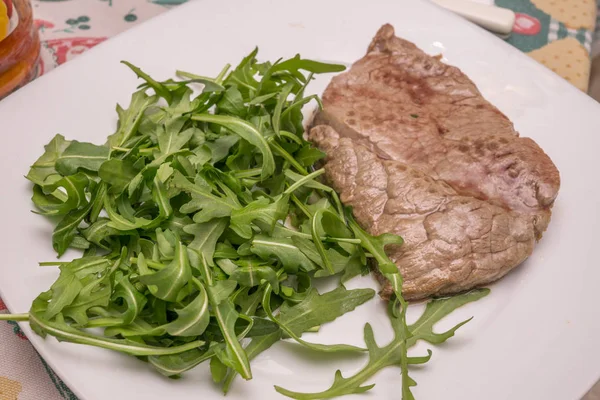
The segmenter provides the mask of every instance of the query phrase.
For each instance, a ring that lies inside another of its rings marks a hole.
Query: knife
[[[431,0],[436,4],[453,12],[482,27],[502,37],[507,37],[511,32],[515,23],[515,13],[511,10],[491,5],[487,5],[467,0]]]

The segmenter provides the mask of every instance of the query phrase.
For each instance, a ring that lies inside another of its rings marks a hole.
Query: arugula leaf
[[[351,255],[347,261],[345,266],[345,270],[340,278],[340,282],[343,284],[347,282],[353,278],[359,275],[368,275],[370,272],[366,262],[366,257],[363,251],[357,251]],[[336,270],[336,267],[334,263],[334,270]]]
[[[350,215],[348,215],[349,225],[354,233],[356,238],[360,239],[364,249],[371,253],[378,263],[378,267],[381,272],[385,274],[392,273],[397,273],[398,269],[394,262],[390,260],[385,251],[385,246],[390,244],[395,245],[403,245],[403,240],[400,236],[391,234],[383,234],[376,237],[369,234],[360,227]]]
[[[300,175],[290,170],[285,170],[284,175],[288,178],[295,182],[286,189],[285,193],[291,194],[296,190],[302,187],[307,187],[309,188],[327,191],[331,191],[331,188],[316,181],[314,179],[321,175],[326,171],[324,169],[320,169],[310,174],[306,175]]]
[[[322,228],[326,235],[340,239],[349,239],[353,237],[352,232],[346,225],[345,221],[336,213],[327,208],[323,208],[321,222]]]
[[[87,202],[85,195],[85,191],[88,187],[89,181],[86,175],[82,173],[78,173],[74,175],[64,177],[50,184],[46,184],[44,188],[37,186],[34,187],[34,193],[32,200],[36,206],[41,210],[41,214],[46,215],[63,215],[74,209],[84,206]],[[58,197],[65,197],[61,194],[66,193],[66,198],[61,201],[57,196],[60,187],[64,190]],[[43,192],[52,193],[47,195]]]
[[[171,215],[173,211],[167,191],[158,173],[153,180],[152,194],[152,198],[155,204],[158,206],[160,218],[164,219],[168,219]]]
[[[276,223],[287,215],[289,200],[288,196],[281,196],[273,201],[263,197],[252,202],[243,208],[231,212],[231,227],[237,234],[243,238],[248,239],[252,238],[252,233],[251,222],[258,220],[268,226],[272,229]]]
[[[239,256],[236,249],[228,242],[220,242],[222,243],[217,243],[215,252],[213,257],[216,259],[220,258],[223,259],[235,259]]]
[[[315,264],[324,269],[324,266],[321,256],[317,250],[315,244],[310,240],[306,238],[296,235],[290,237],[292,243],[309,259]],[[328,249],[334,251],[336,250]]]
[[[345,270],[345,282],[349,279],[350,274],[354,274],[357,269],[360,271],[365,264],[361,253],[355,250],[348,255],[343,255],[333,248],[325,249],[326,258],[330,261],[333,272],[335,275]],[[294,235],[291,239],[294,245],[314,263],[320,267],[325,268],[322,258],[313,242],[303,237]],[[315,272],[315,277],[323,277],[332,275],[328,270],[323,269]]]
[[[251,252],[266,260],[273,256],[277,257],[281,262],[286,271],[290,273],[294,273],[299,270],[307,272],[315,269],[314,265],[309,258],[300,251],[294,244],[291,239],[283,238],[273,238],[263,235],[256,235],[252,241]]]
[[[177,346],[167,347],[151,346],[127,339],[114,339],[93,335],[74,328],[59,320],[55,322],[46,320],[40,317],[33,309],[29,314],[29,321],[35,329],[36,333],[45,334],[50,334],[60,339],[74,343],[95,346],[136,356],[142,356],[178,354],[202,346],[205,342],[198,340]]]
[[[139,172],[135,167],[134,163],[128,160],[115,159],[113,158],[102,163],[98,171],[99,177],[105,182],[111,186],[111,192],[117,194],[121,193]]]
[[[234,271],[238,269],[240,267],[231,260],[227,259],[220,259],[215,262],[223,272],[227,275],[231,277]],[[237,253],[236,251],[236,255],[237,257]]]
[[[77,279],[82,279],[87,276],[93,274],[97,274],[105,270],[111,264],[109,260],[104,257],[92,256],[76,259],[72,261],[61,266],[59,270],[67,272],[70,274],[74,274]]]
[[[85,228],[80,231],[84,238],[88,241],[94,244],[103,249],[108,249],[110,244],[110,238],[114,236],[119,236],[123,232],[109,226],[110,219],[104,218],[100,218],[95,222],[91,225]]]
[[[167,301],[175,301],[179,292],[190,280],[192,275],[187,252],[185,246],[178,241],[176,246],[174,259],[165,268],[153,273],[147,274],[142,274],[139,278],[140,282],[156,288],[154,295],[158,298]]]
[[[283,108],[287,101],[288,97],[292,91],[295,85],[289,83],[284,85],[278,95],[277,105],[275,106],[272,118],[272,126],[274,131],[276,135],[280,135],[280,129],[281,117]],[[272,68],[273,71],[275,68]]]
[[[230,116],[222,116],[211,114],[196,114],[192,116],[193,120],[211,123],[223,126],[258,148],[263,157],[261,178],[265,179],[272,175],[275,169],[275,164],[272,152],[271,151],[267,142],[261,133],[251,124],[241,119]]]
[[[194,216],[194,221],[199,223],[209,221],[215,218],[227,217],[231,215],[234,210],[241,208],[240,204],[236,197],[232,195],[226,195],[222,196],[212,194],[211,188],[207,186],[201,186],[190,182],[177,171],[170,182],[171,187],[180,189],[185,191],[191,195],[192,199],[180,208],[180,212],[188,214],[200,210],[202,210]]]
[[[276,323],[288,336],[292,338],[298,343],[310,349],[327,353],[344,351],[357,352],[355,351],[361,352],[366,350],[355,346],[344,344],[326,345],[324,344],[310,343],[303,340],[285,323],[277,319],[273,314],[270,304],[271,293],[272,289],[270,284],[268,284],[264,293],[262,304],[265,311],[270,320]]]
[[[163,231],[161,228],[156,228],[156,243],[158,250],[161,259],[172,259],[174,255],[174,251],[177,240],[177,237],[168,230]]]
[[[237,282],[232,280],[221,280],[211,284],[209,281],[208,284],[211,288],[211,300],[213,303],[218,305],[230,297],[235,290],[237,286]]]
[[[314,288],[308,295],[304,301],[293,307],[282,310],[279,316],[280,321],[288,326],[290,330],[297,334],[308,331],[315,326],[319,326],[332,321],[344,314],[353,310],[358,306],[373,298],[376,292],[371,289],[357,289],[349,290],[342,286],[340,286],[335,289],[320,295]]]
[[[53,181],[61,178],[55,168],[56,161],[64,151],[69,146],[71,142],[65,140],[64,136],[57,134],[48,144],[44,146],[45,151],[43,155],[39,157],[37,161],[31,166],[26,178],[37,185],[43,186]]]
[[[176,354],[172,355],[152,356],[148,357],[148,361],[163,375],[169,377],[173,377],[178,376],[187,371],[192,369],[201,363],[213,357],[214,355],[214,351],[204,351],[197,349],[192,349]]]
[[[230,279],[234,280],[242,286],[251,287],[257,286],[265,282],[269,282],[276,294],[279,292],[279,281],[275,272],[272,268],[265,266],[246,266],[235,269],[230,275]]]
[[[105,192],[103,205],[110,220],[108,224],[109,227],[122,231],[128,231],[137,229],[150,227],[154,222],[154,221],[132,215],[126,216],[128,215],[119,214],[112,205],[112,201],[107,192],[106,194]],[[120,200],[122,205],[124,204],[124,198],[122,195],[119,200]]]
[[[107,307],[111,297],[114,272],[123,265],[127,252],[126,248],[122,248],[120,257],[111,263],[110,261],[103,257],[86,257],[73,261],[65,266],[61,266],[61,274],[69,272],[74,274],[80,282],[82,286],[74,300],[62,310],[62,315],[75,321],[76,325],[83,326],[88,325],[89,322],[88,311],[95,307]],[[49,309],[54,301],[52,298]]]
[[[367,380],[380,370],[390,366],[399,366],[402,361],[402,346],[407,347],[414,344],[417,340],[435,335],[431,329],[439,320],[461,306],[485,296],[490,292],[486,289],[474,291],[461,295],[428,303],[423,319],[417,324],[412,327],[420,330],[418,336],[414,334],[416,330],[412,330],[414,339],[409,343],[398,320],[390,314],[390,318],[396,336],[387,346],[379,347],[375,341],[373,331],[370,325],[366,324],[364,329],[365,341],[369,354],[369,363],[355,374],[345,379],[340,371],[336,371],[334,382],[328,390],[316,393],[303,393],[291,391],[275,385],[276,390],[285,396],[300,400],[319,399],[326,399],[351,394],[362,393],[372,389],[374,385],[362,386]],[[442,335],[445,339],[435,342],[441,343],[453,335],[457,328],[469,321],[464,321]],[[403,399],[409,399],[413,396],[403,389]],[[429,360],[429,355],[426,359],[420,358],[416,360],[420,363]]]
[[[148,74],[144,73],[141,69],[126,61],[120,61],[127,66],[140,78],[146,81],[146,82],[151,88],[155,90],[156,94],[164,98],[168,103],[172,103],[172,94],[163,84],[158,82],[151,78]]]
[[[258,87],[258,83],[254,78],[256,71],[254,68],[256,61],[255,57],[258,52],[258,48],[255,48],[250,54],[243,58],[239,65],[231,72],[225,80],[225,85],[230,84],[236,84],[245,100],[250,97],[253,97]]]
[[[240,136],[236,135],[226,135],[217,138],[213,141],[205,143],[205,147],[210,154],[210,160],[213,165],[218,162],[222,160],[227,156],[234,145],[240,141]]]
[[[436,323],[456,309],[464,305],[482,298],[486,296],[490,293],[490,289],[476,289],[469,292],[451,297],[431,300],[427,305],[426,309],[417,321],[407,327],[413,336],[407,340],[408,347],[410,347],[419,340],[424,340],[432,344],[441,344],[454,335],[457,329],[472,319],[466,320],[458,324],[444,333],[434,333],[433,328]]]
[[[210,368],[211,374],[215,383],[218,383],[222,381],[225,377],[228,369],[226,365],[222,363],[218,357],[213,357],[210,361]]]
[[[107,186],[104,182],[100,182],[92,191],[92,195],[90,199],[90,203],[92,203],[92,206],[88,216],[87,217],[87,221],[91,224],[96,222],[104,205],[104,195],[107,190]]]
[[[195,337],[201,335],[205,330],[208,325],[210,317],[209,307],[209,302],[207,292],[202,284],[195,279],[194,282],[199,291],[198,295],[186,306],[180,310],[175,310],[178,315],[177,319],[166,326],[166,331],[173,336],[188,336]]]
[[[213,258],[217,241],[224,231],[227,226],[227,220],[222,218],[210,220],[212,221],[197,224],[189,225],[183,228],[185,232],[194,236],[194,240],[190,243],[188,247],[202,254],[209,266],[214,266]]]
[[[146,297],[132,284],[129,276],[122,276],[122,278],[117,281],[115,290],[112,296],[113,300],[121,299],[125,302],[127,306],[125,310],[118,319],[118,325],[126,325],[130,324],[139,316],[147,302]]]
[[[331,263],[333,274],[338,274],[342,272],[349,273],[356,270],[360,271],[364,265],[364,261],[361,256],[362,254],[355,252],[348,256],[343,254],[331,248],[326,250],[326,254],[328,259]],[[324,269],[316,272],[314,277],[324,277],[332,275],[329,271]],[[348,281],[348,275],[346,277],[344,281]]]
[[[220,112],[243,118],[245,117],[247,112],[241,92],[237,88],[237,86],[229,86],[226,90],[221,99],[217,102],[217,106]]]
[[[235,334],[235,323],[239,316],[235,309],[232,302],[228,299],[224,301],[218,302],[212,287],[208,287],[209,298],[213,306],[213,310],[216,319],[223,334],[226,345],[226,353],[220,358],[223,363],[237,372],[245,379],[248,380],[252,378],[252,375],[248,358],[245,352]]]
[[[360,289],[348,290],[342,286],[320,295],[314,288],[303,301],[292,307],[282,309],[278,317],[279,321],[284,324],[296,335],[300,335],[314,327],[330,322],[347,313],[374,297],[375,293],[372,289]],[[250,360],[269,348],[282,338],[282,331],[264,336],[253,338],[246,348],[247,353]],[[237,374],[230,371],[224,382],[224,389],[226,393]]]
[[[41,186],[37,185],[33,185],[33,194],[31,199],[34,204],[39,211],[33,211],[42,215],[60,215],[73,209],[68,205],[65,208],[65,201],[60,199],[65,197],[61,191],[56,191],[60,198],[52,194],[45,194]]]
[[[63,255],[71,243],[76,234],[76,231],[80,224],[90,211],[93,203],[89,202],[81,208],[71,211],[65,216],[61,220],[56,226],[53,232],[52,239],[53,248],[57,253],[59,257]]]
[[[82,284],[72,272],[67,269],[62,271],[57,281],[50,288],[52,295],[50,302],[44,314],[44,318],[51,319],[63,310],[67,306],[73,302],[83,288]]]
[[[180,151],[188,142],[192,137],[194,133],[194,129],[188,129],[180,133],[177,129],[175,130],[168,130],[164,127],[158,130],[157,134],[158,144],[160,151],[163,155],[169,155]]]
[[[108,160],[110,149],[105,146],[99,146],[89,143],[74,141],[72,141],[69,145],[56,160],[55,165],[56,170],[62,175],[74,175],[80,168],[89,171],[97,172],[104,161]]]
[[[125,144],[136,132],[144,115],[144,114],[148,107],[156,102],[158,98],[155,96],[148,96],[143,89],[134,93],[131,98],[129,107],[126,111],[122,107],[117,106],[117,111],[119,118],[118,128],[116,132],[108,137],[107,145],[110,148],[121,146]]]
[[[273,98],[278,96],[278,92],[271,92],[273,93],[268,93],[263,95],[257,96],[251,99],[248,103],[250,105],[260,105],[261,103],[265,103],[269,100]]]
[[[312,239],[315,246],[321,258],[323,266],[327,272],[331,275],[335,274],[333,267],[323,244],[320,240],[320,232],[318,228],[324,213],[325,209],[318,209],[311,218],[310,222]]]
[[[317,162],[325,157],[325,153],[315,148],[308,144],[305,145],[299,150],[295,153],[295,158],[301,165],[306,166],[310,166]]]
[[[300,69],[320,74],[321,73],[340,72],[345,70],[346,68],[344,65],[324,63],[311,60],[302,59],[298,53],[296,56],[288,60],[282,62],[273,67],[272,72],[287,70],[296,71]]]

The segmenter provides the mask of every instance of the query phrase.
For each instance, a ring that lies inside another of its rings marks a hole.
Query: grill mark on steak
[[[460,70],[424,53],[411,43],[395,37],[391,25],[385,25],[377,33],[365,57],[355,63],[349,71],[334,78],[323,95],[324,109],[316,115],[308,138],[328,154],[324,161],[327,179],[340,195],[342,202],[352,206],[357,221],[373,235],[391,232],[404,236],[404,246],[386,249],[404,276],[404,292],[408,299],[455,293],[496,280],[526,259],[549,223],[552,205],[559,189],[559,174],[551,160],[531,139],[519,137],[508,118],[483,98],[475,86]],[[390,288],[385,286],[382,295],[389,295]]]

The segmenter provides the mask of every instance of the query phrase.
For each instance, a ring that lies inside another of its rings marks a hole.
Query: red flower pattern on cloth
[[[516,13],[515,23],[513,28],[513,32],[525,35],[537,35],[541,30],[541,24],[538,19],[527,14],[521,13]]]
[[[47,40],[46,45],[53,50],[59,65],[73,58],[107,39],[106,37],[77,37],[75,38],[67,38]]]
[[[12,321],[8,321],[8,324],[12,325],[13,329],[13,333],[20,339],[26,341],[28,341],[28,339],[21,329],[20,328],[17,322]]]
[[[49,29],[54,28],[55,25],[52,22],[40,19],[35,19],[34,22],[35,27],[38,29],[44,28],[45,29]]]
[[[82,53],[107,39],[107,37],[77,37],[73,38],[61,38],[42,41],[39,70],[39,74],[41,75],[70,60]],[[45,23],[46,21],[41,21]]]
[[[7,323],[13,327],[13,333],[18,337],[23,340],[29,341],[25,335],[21,330],[17,323],[13,321],[7,321]],[[0,297],[0,311],[7,311],[7,308],[5,304]],[[0,396],[0,398],[0,400],[4,399]],[[0,395],[3,394],[0,390]]]

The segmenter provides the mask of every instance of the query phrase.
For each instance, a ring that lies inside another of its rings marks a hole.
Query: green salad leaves
[[[405,367],[410,364],[425,364],[431,357],[432,353],[429,349],[427,356],[415,357],[409,357],[405,355],[407,349],[414,345],[420,339],[432,344],[439,344],[452,337],[457,329],[468,321],[463,321],[444,333],[433,333],[433,325],[456,308],[485,296],[489,293],[489,289],[480,289],[446,299],[434,300],[427,304],[424,314],[406,330],[400,319],[393,316],[393,310],[389,310],[390,318],[395,335],[393,340],[384,347],[379,347],[375,341],[372,327],[368,323],[364,328],[364,336],[368,351],[369,361],[363,368],[352,376],[347,378],[343,377],[341,371],[336,371],[334,381],[330,388],[322,392],[309,394],[293,392],[277,386],[276,390],[280,393],[292,398],[301,400],[334,398],[342,395],[362,393],[371,389],[374,385],[368,385],[362,386],[367,380],[380,370],[392,366],[398,366],[402,368],[403,377],[402,396],[404,400],[415,399],[410,388],[417,384],[408,376],[408,372]],[[391,302],[390,308],[394,306]]]
[[[69,249],[80,249],[84,254],[74,260],[40,263],[58,266],[60,274],[54,285],[35,299],[28,314],[1,315],[1,319],[28,321],[37,334],[126,353],[148,362],[164,375],[173,378],[208,360],[213,379],[227,392],[237,376],[252,379],[251,360],[280,340],[290,339],[312,351],[365,353],[369,360],[363,369],[347,379],[338,371],[330,388],[320,393],[303,394],[276,387],[281,394],[298,399],[322,399],[369,391],[368,379],[384,367],[401,366],[402,399],[413,399],[408,365],[427,362],[431,356],[409,357],[406,351],[420,339],[435,345],[448,339],[467,320],[444,333],[434,333],[434,324],[459,306],[487,295],[486,289],[430,302],[422,316],[412,326],[406,323],[407,304],[402,297],[402,278],[384,250],[387,244],[402,245],[402,238],[389,234],[374,237],[362,229],[331,188],[319,180],[324,171],[313,166],[325,155],[304,139],[302,107],[313,100],[320,107],[320,98],[303,94],[315,74],[343,71],[343,66],[296,58],[273,62],[257,63],[255,49],[232,71],[228,65],[213,79],[178,70],[179,80],[157,81],[133,64],[125,63],[143,82],[125,109],[117,105],[118,128],[102,145],[68,140],[58,134],[46,145],[44,154],[32,165],[27,177],[33,184],[32,200],[38,212],[56,221],[51,244],[60,258]],[[368,273],[367,259],[373,259],[394,287],[395,297],[387,307],[395,338],[383,348],[375,342],[371,325],[364,328],[366,348],[344,344],[322,345],[301,338],[375,297],[373,289],[345,289],[343,282]],[[312,286],[317,278],[337,276],[341,283],[336,289],[321,294]]]

